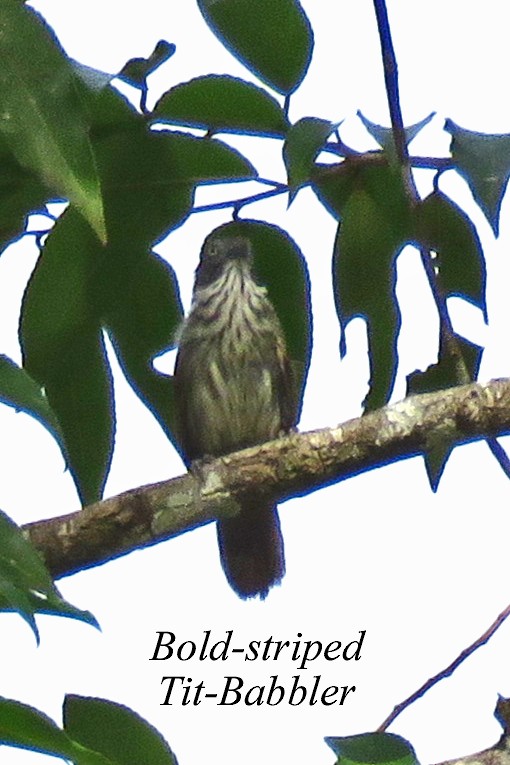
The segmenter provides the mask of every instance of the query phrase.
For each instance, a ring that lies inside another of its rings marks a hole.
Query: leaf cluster
[[[411,199],[395,153],[393,131],[359,118],[382,148],[363,154],[343,144],[337,126],[319,117],[303,117],[291,124],[288,115],[289,99],[304,79],[313,53],[313,29],[296,0],[261,3],[198,3],[206,22],[228,49],[264,84],[259,85],[226,75],[206,75],[176,85],[161,96],[152,110],[140,113],[115,90],[113,79],[69,61],[51,30],[35,12],[14,0],[4,0],[5,32],[0,43],[0,59],[7,62],[0,76],[0,95],[5,106],[0,124],[0,157],[10,179],[0,195],[0,247],[21,233],[26,214],[51,200],[66,199],[68,207],[41,242],[41,255],[24,295],[20,324],[23,369],[4,358],[0,370],[0,398],[38,417],[58,439],[84,504],[100,498],[110,467],[115,435],[115,402],[105,337],[110,339],[127,380],[175,443],[172,378],[155,370],[153,360],[172,347],[182,315],[178,284],[171,266],[152,249],[198,209],[193,202],[198,185],[251,180],[272,188],[228,204],[235,215],[232,229],[253,239],[258,270],[280,315],[303,391],[311,350],[311,305],[306,265],[298,247],[284,230],[239,215],[247,203],[287,192],[290,204],[302,187],[311,186],[320,201],[339,222],[332,260],[333,286],[342,337],[340,353],[345,354],[345,326],[358,315],[367,322],[371,382],[364,406],[373,410],[389,401],[398,366],[397,343],[401,320],[396,294],[396,258],[407,243],[433,253],[434,294],[444,303],[453,294],[470,301],[486,315],[484,258],[477,232],[466,214],[439,189],[440,163],[434,192],[421,201]],[[447,122],[453,145],[448,167],[464,175],[497,234],[499,210],[510,167],[510,139],[505,136],[482,136]],[[456,337],[454,343],[441,339],[437,366],[409,378],[410,393],[475,380],[481,352],[466,339]],[[221,132],[280,139],[287,173],[287,184],[259,179],[253,163],[218,137]],[[162,40],[149,58],[129,61],[117,77],[139,88],[144,109],[149,75],[175,53],[175,45]],[[405,130],[409,142],[428,124],[430,117]],[[29,58],[19,54],[18,39],[28,40],[34,54]],[[205,131],[201,138],[188,132],[189,128]]]

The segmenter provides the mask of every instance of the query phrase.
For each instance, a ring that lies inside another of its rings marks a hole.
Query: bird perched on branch
[[[205,240],[195,278],[191,310],[181,330],[175,373],[176,404],[181,444],[188,466],[195,460],[207,457],[217,457],[270,440],[291,429],[296,422],[297,412],[291,368],[281,325],[264,287],[256,283],[252,270],[253,254],[250,242],[244,237],[221,237],[213,233]],[[255,497],[242,497],[242,506],[238,516],[217,522],[217,530],[221,563],[228,581],[241,598],[265,597],[271,587],[282,579],[285,569],[283,542],[276,507]]]

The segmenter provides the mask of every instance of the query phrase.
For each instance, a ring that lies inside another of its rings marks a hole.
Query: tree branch
[[[201,463],[185,476],[132,490],[86,507],[76,513],[28,524],[23,528],[26,534],[43,555],[50,571],[56,577],[64,576],[169,538],[219,518],[235,514],[238,508],[237,496],[255,492],[276,502],[311,492],[321,487],[394,461],[423,453],[430,442],[442,438],[448,443],[460,443],[510,433],[510,379],[481,384],[475,383],[442,391],[414,396],[333,428],[297,433],[218,459]]]
[[[396,705],[392,711],[377,730],[384,731],[389,727],[402,712],[422,697],[435,685],[440,681],[452,675],[464,661],[472,655],[477,650],[488,642],[510,615],[510,604],[506,607],[480,637],[479,637],[469,646],[461,651],[459,655],[445,668],[429,679],[417,690],[411,694],[408,698]]]

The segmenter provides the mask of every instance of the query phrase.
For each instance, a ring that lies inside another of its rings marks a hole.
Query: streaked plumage
[[[212,235],[204,243],[195,282],[191,311],[181,331],[175,374],[176,399],[182,446],[188,463],[200,458],[219,456],[272,439],[293,426],[296,417],[290,368],[281,326],[264,288],[255,282],[251,268],[252,257],[250,243],[244,238],[216,238]],[[283,544],[276,507],[262,505],[256,500],[243,500],[243,509],[237,517],[218,523],[218,536],[222,566],[233,589],[242,597],[265,596],[271,586],[280,580],[284,573]]]

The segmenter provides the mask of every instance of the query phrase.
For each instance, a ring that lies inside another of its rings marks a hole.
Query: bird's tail
[[[276,505],[262,505],[255,500],[252,504],[244,498],[240,515],[217,523],[217,530],[221,561],[224,572],[231,587],[242,599],[258,596],[262,599],[266,597],[270,588],[281,581],[285,571],[284,547]]]

